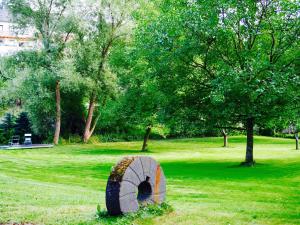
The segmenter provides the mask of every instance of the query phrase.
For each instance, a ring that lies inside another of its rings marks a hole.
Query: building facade
[[[6,0],[0,0],[0,56],[10,55],[22,50],[27,50],[31,49],[38,48],[38,42],[34,36],[34,32],[31,28],[24,30],[17,29],[16,25],[12,21],[12,17],[7,7]]]

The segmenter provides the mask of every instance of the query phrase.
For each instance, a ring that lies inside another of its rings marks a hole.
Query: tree
[[[191,107],[197,107],[206,116],[202,119],[215,121],[219,124],[227,124],[233,128],[244,129],[247,134],[247,140],[246,155],[244,165],[254,165],[253,148],[253,129],[255,124],[260,125],[272,119],[285,115],[284,111],[293,112],[299,98],[299,92],[300,78],[295,69],[299,55],[299,34],[300,24],[297,1],[225,1],[217,0],[208,2],[196,1],[165,1],[159,4],[159,15],[151,15],[142,21],[138,35],[140,44],[144,43],[144,52],[152,69],[156,69],[156,74],[163,83],[172,82],[174,89],[171,93],[181,92],[184,96],[195,100]],[[243,128],[238,127],[242,124]]]
[[[228,131],[227,133],[226,129],[222,129],[221,131],[223,136],[223,141],[224,139],[223,143],[224,141],[223,146],[224,147],[228,147]]]
[[[16,118],[14,130],[15,134],[20,136],[23,141],[24,134],[28,133],[32,133],[31,126],[28,116],[26,112],[21,112],[17,118]]]
[[[296,145],[296,150],[299,150],[299,136],[298,131],[295,135]]]
[[[32,129],[39,141],[53,141],[53,131],[55,128],[55,91],[55,83],[51,71],[44,67],[47,57],[45,51],[23,51],[11,56],[1,58],[3,75],[7,78],[0,92],[1,101],[1,105],[6,108],[14,108],[18,102],[18,110],[26,111],[30,120]],[[80,86],[73,67],[67,59],[61,59],[53,68],[60,77],[62,102],[61,100],[62,114],[61,113],[62,122],[61,126],[62,130],[61,135],[66,138],[71,134],[78,134],[82,133],[84,105],[83,97],[85,92]]]
[[[116,1],[108,2],[104,1],[100,3],[88,3],[84,6],[82,6],[83,11],[79,14],[80,18],[79,27],[76,32],[76,36],[73,43],[74,48],[72,54],[76,71],[81,77],[84,83],[89,104],[85,121],[85,128],[83,134],[83,141],[87,142],[95,130],[100,114],[94,118],[94,115],[97,107],[102,107],[106,104],[107,100],[114,97],[117,91],[116,78],[110,69],[108,61],[110,56],[110,52],[115,42],[128,32],[122,28],[124,28],[124,23],[128,21],[129,6],[125,3],[121,1]]]
[[[299,125],[294,124],[293,127],[293,132],[295,139],[295,149],[298,150],[299,150]]]
[[[299,134],[300,126],[298,114],[296,114],[296,117],[295,115],[294,120],[290,121],[289,126],[291,132],[294,136],[295,140],[295,149],[298,150],[299,150]]]
[[[58,144],[61,125],[61,108],[60,85],[60,78],[58,74],[56,74],[54,68],[57,62],[62,56],[63,51],[73,29],[72,23],[66,19],[65,15],[67,8],[70,4],[70,0],[47,0],[43,1],[35,0],[9,0],[9,8],[13,15],[14,21],[18,24],[20,29],[33,27],[37,33],[37,37],[41,38],[41,42],[46,56],[44,67],[50,72],[46,74],[53,77],[55,81],[55,100],[56,108],[55,131],[53,140],[54,144]]]
[[[1,130],[3,133],[4,141],[8,142],[10,139],[14,134],[15,119],[13,115],[9,113],[7,113],[4,117],[4,118],[1,124],[0,125]]]
[[[147,62],[139,50],[134,40],[134,37],[120,40],[118,42],[112,50],[109,62],[112,71],[117,75],[119,88],[120,90],[117,98],[113,115],[118,118],[117,124],[129,130],[138,130],[140,135],[142,130],[143,136],[143,144],[141,150],[143,151],[147,151],[148,143],[151,133],[153,130],[161,136],[165,136],[164,111],[166,99],[162,91],[160,91],[158,83],[148,66]]]
[[[7,107],[13,107],[12,103],[17,100],[22,103],[22,110],[26,111],[31,121],[34,133],[41,135],[42,138],[48,139],[53,136],[55,112],[55,96],[52,90],[55,88],[52,75],[48,69],[44,67],[46,57],[44,51],[27,51],[25,52],[19,52],[16,54],[8,57],[5,61],[3,70],[8,78],[1,92],[1,98]]]
[[[17,118],[16,117],[15,126],[15,133],[19,135],[24,135],[26,133],[30,133],[31,131],[30,122],[29,120],[26,112],[21,112]]]
[[[142,128],[145,132],[143,140],[142,151],[147,151],[148,147],[148,143],[152,129],[163,126],[164,118],[164,110],[165,98],[163,94],[159,89],[155,79],[151,79],[147,78],[147,72],[143,69],[138,72],[143,66],[141,61],[133,66],[128,74],[131,79],[127,80],[125,85],[123,82],[123,86],[126,90],[120,98],[119,111],[118,115],[120,115],[125,119],[127,124],[132,127],[134,126]]]

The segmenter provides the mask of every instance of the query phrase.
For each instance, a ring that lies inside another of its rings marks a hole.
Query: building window
[[[9,25],[9,29],[11,34],[15,34],[15,27],[11,25],[10,27]]]
[[[0,32],[2,32],[4,28],[4,26],[2,25],[0,25]]]

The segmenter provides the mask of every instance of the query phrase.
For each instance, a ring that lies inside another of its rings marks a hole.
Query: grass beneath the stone
[[[70,145],[60,146],[50,149],[16,150],[0,150],[0,224],[5,223],[62,224],[206,224],[268,224],[273,225],[280,224],[300,224],[300,151],[295,151],[294,140],[262,137],[255,137],[255,158],[257,163],[255,167],[247,168],[238,166],[245,156],[245,137],[229,137],[230,148],[222,148],[222,138],[203,138],[154,141],[149,142],[150,152],[142,154],[139,150],[142,142],[116,143],[106,143],[95,145]],[[105,206],[105,192],[106,182],[112,166],[121,158],[130,155],[149,155],[160,162],[167,178],[167,200],[174,210],[156,214],[156,210],[126,217],[113,218],[100,216],[97,212],[97,204],[103,210]]]
[[[151,219],[153,219],[159,216],[173,212],[173,207],[167,203],[163,202],[165,203],[163,203],[159,205],[154,205],[140,206],[139,210],[136,212],[118,216],[110,216],[105,208],[103,211],[99,205],[98,204],[97,215],[97,219],[100,224],[102,223],[107,224],[133,224],[130,222],[140,223],[144,224],[143,222],[146,218],[150,223]]]

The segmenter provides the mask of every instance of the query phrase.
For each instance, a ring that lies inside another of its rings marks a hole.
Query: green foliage
[[[104,57],[102,50],[108,48],[108,35],[110,35],[110,31],[108,30],[109,24],[108,25],[102,17],[104,15],[100,15],[98,20],[97,18],[98,23],[90,25],[86,27],[79,27],[80,33],[76,36],[79,37],[72,42],[73,48],[73,52],[71,57],[73,58],[73,63],[75,67],[75,70],[80,77],[80,80],[83,86],[84,85],[83,89],[86,89],[86,96],[88,96],[95,91],[95,95],[100,96],[100,98],[113,97],[116,91],[116,77],[109,70],[106,64],[106,54]],[[97,32],[94,32],[96,28]]]
[[[209,130],[219,127],[241,127],[249,118],[254,120],[257,125],[265,126],[275,120],[290,120],[300,110],[296,107],[300,98],[298,88],[300,84],[299,69],[299,35],[299,14],[297,10],[298,3],[293,1],[248,1],[240,2],[216,0],[208,2],[200,1],[157,1],[155,9],[145,15],[145,9],[141,9],[141,15],[137,15],[138,28],[135,37],[135,45],[145,61],[151,74],[157,81],[159,88],[168,98],[165,114],[169,118],[174,132],[191,134],[200,133],[193,125]],[[154,7],[150,4],[149,9]]]
[[[13,135],[14,135],[15,131],[15,118],[12,114],[8,113],[4,115],[4,117],[2,121],[1,120],[0,129],[0,143],[2,143],[7,144]]]
[[[18,99],[22,104],[30,119],[32,130],[44,140],[52,138],[54,128],[55,108],[55,93],[51,90],[55,90],[55,74],[59,74],[62,80],[62,100],[61,105],[63,109],[62,114],[62,133],[65,137],[69,134],[82,133],[83,121],[84,107],[82,90],[75,85],[74,82],[70,84],[69,80],[71,71],[66,68],[68,64],[64,62],[60,63],[59,61],[49,69],[44,67],[49,64],[47,55],[44,51],[38,52],[31,51],[27,52],[18,52],[17,54],[3,59],[3,71],[6,71],[8,77],[9,77],[1,91],[1,97],[3,100],[3,104],[10,107],[15,105],[15,99]]]
[[[124,25],[129,16],[130,8],[128,8],[128,4],[130,5],[131,1],[108,1],[92,2],[82,2],[77,14],[77,26],[73,33],[73,37],[67,57],[69,58],[75,73],[74,74],[77,78],[78,83],[86,99],[85,100],[89,105],[84,116],[85,120],[85,125],[83,139],[86,143],[93,133],[101,114],[98,110],[106,105],[107,101],[115,99],[119,90],[116,74],[111,69],[109,62],[111,50],[120,39],[125,38],[128,32]]]
[[[77,17],[77,26],[73,33],[74,37],[70,46],[70,54],[68,55],[82,84],[86,90],[86,96],[89,97],[93,94],[97,97],[99,102],[107,100],[104,99],[114,98],[117,91],[117,87],[116,83],[117,79],[115,75],[111,70],[109,62],[111,50],[122,37],[127,35],[127,32],[123,25],[128,16],[128,5],[130,1],[125,2],[119,1],[113,1],[111,2],[103,1],[99,4],[92,1],[83,3],[84,7],[78,8],[79,14]]]
[[[101,111],[102,116],[99,123],[101,128],[124,132],[128,133],[128,138],[130,139],[131,134],[129,134],[141,129],[143,134],[137,136],[143,137],[146,127],[150,126],[156,129],[164,127],[164,106],[166,102],[166,97],[160,89],[156,80],[149,76],[151,72],[148,67],[147,63],[139,53],[135,46],[130,42],[120,41],[111,53],[110,64],[113,70],[117,75],[119,77],[120,93],[117,100],[108,102],[106,106]],[[162,136],[167,135],[161,132]]]

